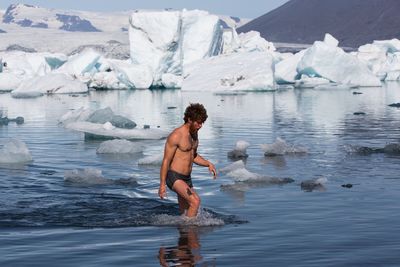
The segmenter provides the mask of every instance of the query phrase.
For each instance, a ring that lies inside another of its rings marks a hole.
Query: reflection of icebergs
[[[301,147],[295,147],[294,145],[288,144],[287,145],[286,141],[278,137],[274,143],[272,144],[262,144],[261,147],[264,152],[265,157],[266,156],[273,156],[289,154],[303,154],[308,152],[307,148]]]
[[[248,142],[241,140],[240,140],[236,142],[235,149],[229,152],[228,153],[228,157],[231,158],[235,159],[242,158],[246,158],[248,157],[248,153],[247,155],[246,151],[250,144]]]
[[[105,129],[102,124],[93,123],[85,121],[81,121],[77,122],[73,122],[66,125],[66,128],[78,131],[85,132],[83,133],[94,135],[93,138],[108,138],[133,139],[161,139],[167,137],[169,133],[165,131],[158,129],[153,129],[149,128],[145,129],[137,129],[139,128],[129,129],[116,128],[110,129]]]
[[[327,178],[323,177],[319,178],[313,179],[312,180],[308,180],[301,182],[301,189],[308,192],[315,191],[325,191],[325,189],[324,184],[328,181]]]
[[[137,153],[142,151],[143,149],[142,145],[128,141],[129,140],[123,140],[115,139],[117,140],[112,140],[106,141],[101,143],[96,152],[100,154],[109,153],[117,154],[122,153],[126,154],[127,153]]]
[[[22,163],[32,161],[32,157],[30,152],[25,143],[17,139],[9,139],[4,143],[2,148],[0,150],[0,162],[1,164],[5,164]]]
[[[133,186],[137,185],[136,179],[132,178],[123,178],[115,180],[103,177],[101,170],[91,168],[87,168],[82,170],[75,169],[66,171],[64,175],[64,182],[75,185],[82,185],[86,186],[91,185],[116,185]]]

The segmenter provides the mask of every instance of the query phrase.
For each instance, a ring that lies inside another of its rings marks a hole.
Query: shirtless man
[[[159,197],[162,199],[166,197],[166,185],[172,190],[177,193],[180,212],[188,217],[196,217],[200,204],[200,198],[193,188],[191,177],[192,165],[194,163],[201,166],[208,167],[209,171],[212,172],[214,179],[216,178],[216,170],[214,165],[210,162],[197,154],[197,149],[199,144],[198,135],[198,131],[206,120],[208,116],[203,105],[197,103],[191,104],[186,108],[184,116],[184,124],[172,132],[168,137],[166,141],[163,160],[160,171],[160,176]]]

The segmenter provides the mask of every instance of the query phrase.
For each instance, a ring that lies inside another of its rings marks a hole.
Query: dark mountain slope
[[[259,31],[263,37],[269,41],[278,42],[310,44],[317,40],[322,40],[325,33],[329,33],[339,40],[341,46],[356,47],[377,40],[400,38],[400,1],[396,0],[291,0],[280,7],[266,14],[251,21],[238,29],[238,32],[246,32],[252,30]]]

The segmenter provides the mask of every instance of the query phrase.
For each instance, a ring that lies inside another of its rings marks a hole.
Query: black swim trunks
[[[170,190],[171,189],[172,191],[173,184],[174,184],[176,180],[183,180],[191,189],[193,186],[190,174],[188,175],[184,175],[171,170],[168,170],[166,179],[166,183]]]

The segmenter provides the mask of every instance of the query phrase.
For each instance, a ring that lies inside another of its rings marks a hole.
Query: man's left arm
[[[203,157],[196,153],[193,162],[198,165],[206,167],[208,167],[209,171],[213,174],[213,178],[215,179],[217,175],[216,169],[214,165],[209,161],[203,158]]]

